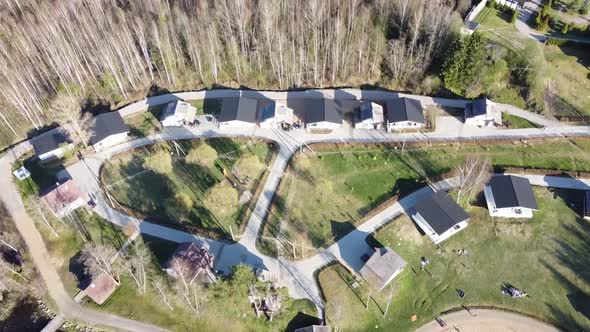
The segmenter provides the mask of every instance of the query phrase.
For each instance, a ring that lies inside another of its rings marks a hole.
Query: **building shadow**
[[[302,328],[313,325],[319,325],[322,323],[320,319],[314,316],[309,315],[303,312],[299,311],[289,322],[286,327],[284,331],[287,332],[292,332],[297,329]]]

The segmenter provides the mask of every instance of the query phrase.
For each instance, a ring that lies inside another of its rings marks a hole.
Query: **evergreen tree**
[[[443,77],[446,87],[451,91],[457,94],[463,95],[473,80],[484,64],[486,52],[485,48],[486,42],[480,34],[476,33],[464,39],[456,40],[450,49],[449,54],[443,68]]]

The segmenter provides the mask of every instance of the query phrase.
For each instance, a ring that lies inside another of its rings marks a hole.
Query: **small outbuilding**
[[[425,126],[426,124],[422,106],[420,101],[408,98],[401,98],[397,99],[393,99],[386,102],[387,118],[387,127],[389,131],[395,130],[413,128],[420,128]]]
[[[168,103],[164,111],[161,116],[160,120],[163,127],[180,127],[186,125],[195,123],[196,112],[196,108],[189,104],[181,100],[176,100],[176,101]]]
[[[101,305],[115,292],[119,285],[115,279],[108,274],[103,272],[91,280],[90,283],[84,290],[87,296],[91,298],[96,304]]]
[[[258,121],[261,128],[271,129],[272,128],[283,129],[283,128],[292,126],[295,121],[294,113],[292,109],[283,104],[273,101],[270,103],[260,111],[259,117]]]
[[[321,129],[330,130],[340,128],[342,127],[343,118],[343,114],[341,106],[336,100],[330,99],[312,99],[307,101],[306,118],[306,129]]]
[[[202,273],[209,277],[210,281],[215,281],[216,278],[212,271],[214,257],[208,250],[199,246],[193,242],[186,242],[180,244],[170,258],[164,265],[164,271],[173,278],[178,278],[181,272],[191,282],[197,278]]]
[[[31,142],[35,154],[41,162],[63,157],[66,152],[74,148],[72,141],[68,134],[61,131],[55,131],[49,134],[43,134],[32,139]]]
[[[119,112],[114,111],[112,112],[104,113],[97,116],[93,120],[91,130],[92,134],[90,138],[90,142],[95,150],[95,151],[99,151],[103,149],[123,142],[127,140],[129,132],[129,127],[124,122]]]
[[[483,98],[466,104],[465,109],[465,124],[480,127],[489,127],[498,126],[502,124],[502,116],[501,112],[497,110],[493,102],[492,102],[486,98]]]
[[[373,288],[379,291],[386,287],[403,269],[407,264],[398,254],[388,247],[378,248],[376,250],[366,263],[360,270],[360,274],[371,286]]]
[[[382,129],[384,122],[384,114],[383,107],[379,104],[372,102],[365,101],[361,103],[359,110],[355,114],[355,128],[366,129]]]
[[[68,180],[61,184],[57,184],[53,186],[40,195],[42,200],[47,206],[52,211],[59,217],[62,217],[85,204],[80,191],[76,184],[72,180]]]
[[[330,332],[330,328],[328,326],[322,325],[312,325],[302,328],[296,329],[295,332]]]
[[[257,100],[241,97],[237,98],[227,98],[223,99],[221,109],[217,119],[219,124],[220,128],[253,128],[256,126],[256,122]]]
[[[411,217],[428,237],[436,244],[440,243],[456,233],[467,227],[469,219],[469,215],[454,201],[449,197],[447,193],[443,191],[439,191],[434,193],[429,197],[417,203],[414,207],[411,213]]]
[[[528,179],[516,176],[508,175],[499,175],[492,177],[488,184],[484,188],[484,193],[490,216],[496,217],[513,218],[533,218],[533,211],[538,210],[538,206],[530,183]]]

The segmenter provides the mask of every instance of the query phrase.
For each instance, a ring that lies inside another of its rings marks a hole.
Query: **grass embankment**
[[[229,227],[237,235],[248,212],[248,207],[252,200],[239,202],[238,199],[245,191],[253,194],[273,155],[273,147],[265,142],[254,140],[210,139],[179,142],[183,150],[190,155],[190,151],[201,148],[204,143],[213,150],[211,160],[198,163],[188,161],[186,157],[177,155],[175,149],[166,144],[158,144],[134,150],[111,159],[102,167],[101,178],[116,200],[128,209],[153,222],[192,232],[197,232],[211,237],[231,239]],[[144,168],[144,162],[148,157],[163,150],[167,153],[174,152],[171,170],[163,174]],[[179,195],[188,211],[183,215],[179,215],[180,208],[175,205]]]
[[[350,289],[351,282],[336,276],[336,270],[345,276],[349,273],[343,269],[330,268],[320,273],[319,278],[327,303],[327,316],[332,325],[339,324],[346,330],[366,330],[378,326],[375,330],[392,331],[410,331],[432,320],[443,311],[464,306],[492,306],[516,311],[539,318],[569,330],[584,330],[590,328],[590,318],[585,318],[581,311],[588,302],[590,291],[590,272],[588,268],[590,249],[586,241],[590,233],[590,224],[569,208],[569,203],[561,198],[562,192],[555,193],[545,188],[533,189],[541,209],[529,220],[491,218],[486,208],[475,206],[466,206],[471,218],[469,226],[443,243],[444,255],[440,254],[434,244],[426,237],[421,235],[407,216],[400,217],[375,234],[376,243],[390,247],[397,252],[408,262],[408,266],[392,283],[394,295],[390,310],[386,318],[382,315],[390,289],[386,289],[376,299],[379,306],[372,304],[367,312],[364,307],[366,299],[363,286],[359,290]],[[505,282],[525,290],[530,295],[526,298],[514,299],[502,294],[499,290]],[[420,257],[427,257],[430,261],[425,273],[420,270]],[[459,255],[452,250],[467,249],[470,255]],[[464,299],[458,298],[457,289],[463,290],[466,295]],[[419,320],[412,322],[410,318],[416,314]],[[338,323],[335,317],[343,317]],[[338,316],[338,307],[342,312]]]
[[[502,120],[505,126],[511,129],[530,128],[539,128],[540,126],[533,123],[523,118],[506,113],[502,113]]]
[[[304,248],[329,246],[361,223],[364,216],[378,205],[393,196],[410,192],[424,185],[423,179],[447,173],[469,156],[478,155],[487,158],[497,167],[523,167],[545,169],[583,171],[590,171],[590,140],[564,140],[539,143],[480,146],[471,145],[427,147],[406,150],[402,153],[390,147],[375,145],[371,146],[313,147],[319,158],[312,154],[295,157],[278,189],[271,212],[264,227],[263,235],[267,237],[286,239],[300,249],[302,244],[306,253],[312,254],[315,252]],[[261,249],[270,254],[277,255],[275,241],[263,240]],[[291,243],[284,241],[285,256],[293,256]],[[296,253],[297,258],[301,258],[301,253]]]

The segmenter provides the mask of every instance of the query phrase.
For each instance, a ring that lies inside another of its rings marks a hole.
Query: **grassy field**
[[[204,141],[217,152],[217,158],[212,164],[204,165],[187,162],[185,157],[174,155],[172,170],[164,175],[144,168],[143,163],[147,157],[162,150],[175,151],[169,145],[159,144],[137,149],[114,158],[104,165],[101,175],[102,182],[107,185],[113,196],[120,204],[148,219],[154,222],[216,238],[230,238],[230,226],[236,235],[248,211],[249,202],[238,203],[237,200],[220,211],[211,208],[207,203],[207,199],[216,188],[222,188],[237,196],[247,191],[254,193],[268,163],[272,159],[273,148],[265,142],[252,140],[213,139]],[[245,160],[253,159],[262,166],[250,175],[247,182],[235,175],[236,166]],[[186,216],[180,217],[170,202],[180,194],[189,198],[191,206]],[[182,141],[181,145],[183,150],[188,152],[204,143],[200,141]]]
[[[577,116],[590,117],[590,45],[572,43],[561,46],[547,45],[544,49],[544,53],[549,69],[549,83],[551,95],[556,95],[553,99],[551,107],[554,114],[566,116]]]
[[[322,147],[318,146],[314,148],[319,157],[308,155],[295,157],[290,168],[284,177],[278,189],[271,212],[264,227],[263,236],[285,239],[308,248],[326,247],[352,230],[368,212],[390,197],[410,192],[424,185],[422,181],[426,178],[449,172],[468,156],[477,155],[490,159],[493,165],[499,167],[523,167],[562,170],[590,170],[590,140],[565,140],[526,144],[510,144],[490,146],[444,146],[407,149],[403,154],[393,148],[374,145],[367,147],[358,146]],[[261,250],[272,255],[278,255],[274,242],[262,240]],[[288,245],[283,254],[293,256]]]
[[[130,135],[137,137],[143,137],[152,135],[158,133],[162,127],[160,121],[160,117],[162,113],[167,105],[163,104],[149,107],[147,111],[131,115],[124,118],[124,122],[129,126],[130,131]]]
[[[493,8],[485,7],[475,19],[475,21],[480,23],[479,32],[489,39],[512,50],[518,50],[524,46],[524,44],[528,39],[521,34],[520,34],[512,22],[511,24],[509,16]]]
[[[222,99],[216,99],[213,98],[209,99],[202,99],[198,100],[188,101],[188,103],[195,107],[197,111],[196,110],[197,115],[209,114],[216,115],[220,112]]]
[[[411,331],[433,319],[443,311],[463,306],[491,306],[513,310],[537,317],[572,331],[587,330],[590,326],[590,317],[586,317],[581,313],[590,293],[590,272],[588,268],[590,249],[586,241],[590,233],[590,224],[578,216],[563,199],[564,192],[552,192],[545,188],[535,188],[535,195],[541,208],[531,220],[489,218],[487,209],[477,206],[466,207],[472,218],[469,227],[442,243],[445,254],[441,255],[429,238],[420,235],[412,222],[405,216],[398,218],[375,234],[371,243],[390,247],[400,254],[408,263],[407,268],[392,282],[393,300],[386,318],[382,315],[390,289],[383,290],[370,304],[369,311],[365,310],[366,290],[364,285],[356,289],[351,288],[350,274],[342,268],[329,268],[319,274],[319,279],[327,304],[328,323],[341,326],[344,331],[373,330],[392,331]],[[528,298],[514,299],[502,294],[499,290],[505,282],[525,290],[529,294]],[[427,273],[420,270],[420,257],[427,257],[431,263],[426,267]],[[452,250],[467,249],[470,255],[459,255]],[[457,288],[465,292],[465,299],[460,299],[457,294]],[[411,322],[411,315],[417,315],[417,321]]]
[[[539,126],[523,118],[506,113],[502,113],[502,120],[505,126],[511,129],[526,128],[539,128]]]

